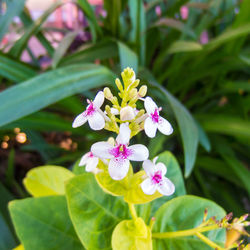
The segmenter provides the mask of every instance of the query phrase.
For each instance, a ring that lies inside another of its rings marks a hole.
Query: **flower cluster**
[[[167,171],[166,166],[161,162],[156,164],[157,156],[152,162],[148,160],[149,152],[146,146],[139,144],[129,145],[129,142],[132,137],[144,130],[147,136],[151,138],[156,136],[157,128],[162,134],[169,135],[174,131],[171,125],[167,120],[160,116],[161,107],[158,107],[151,97],[145,97],[147,92],[147,87],[144,85],[137,89],[139,81],[135,76],[135,72],[130,68],[126,68],[122,73],[123,85],[119,79],[114,80],[119,91],[118,95],[122,101],[119,102],[117,97],[113,95],[110,89],[106,87],[103,91],[99,91],[93,101],[87,100],[88,105],[85,111],[78,115],[75,119],[73,123],[74,128],[78,127],[84,124],[88,121],[90,128],[94,130],[98,130],[105,129],[114,132],[118,134],[114,142],[106,141],[97,142],[92,145],[91,151],[84,155],[81,160],[79,165],[82,166],[86,165],[86,171],[97,173],[99,159],[108,165],[108,171],[112,179],[117,180],[121,180],[126,177],[130,166],[130,161],[141,161],[147,177],[141,184],[141,188],[145,194],[152,195],[157,190],[164,195],[169,195],[173,194],[175,189],[174,185],[165,175]],[[105,111],[100,110],[103,104],[106,98],[113,105],[105,105]],[[137,110],[137,101],[144,102],[144,109]]]

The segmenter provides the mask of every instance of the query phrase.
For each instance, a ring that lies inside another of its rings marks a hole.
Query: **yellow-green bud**
[[[117,87],[120,91],[121,92],[123,92],[123,87],[121,81],[117,78],[116,77],[115,83]]]
[[[137,89],[135,88],[134,88],[130,90],[129,93],[129,98],[132,99],[137,97],[138,95]]]
[[[146,95],[147,91],[147,87],[148,86],[144,85],[140,87],[139,91],[139,95],[140,97],[144,97]]]
[[[125,106],[127,107],[123,107],[120,111],[120,118],[122,121],[133,120],[135,117],[135,113],[133,108],[129,106]]]
[[[113,94],[112,94],[110,89],[107,87],[105,87],[103,93],[104,91],[104,95],[106,99],[111,100],[113,99]]]

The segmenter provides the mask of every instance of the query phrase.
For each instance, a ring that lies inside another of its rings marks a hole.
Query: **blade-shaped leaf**
[[[0,93],[1,104],[0,111],[1,115],[0,120],[0,126],[6,124],[45,107],[66,97],[85,90],[106,84],[111,81],[116,77],[106,68],[101,66],[86,64],[88,65],[74,65],[48,72],[33,78],[16,86],[10,88]]]
[[[68,182],[66,186],[66,196],[67,198],[70,216],[79,237],[83,245],[88,249],[111,249],[111,236],[115,226],[123,219],[128,218],[128,208],[122,199],[104,193],[96,182],[92,173],[87,173],[75,177]]]
[[[190,41],[177,41],[172,44],[171,45],[167,52],[170,54],[174,53],[187,52],[199,51],[202,50],[202,45],[196,42]]]
[[[25,249],[29,250],[33,249],[42,250],[47,249],[56,250],[71,249],[82,250],[83,248],[75,232],[69,217],[66,200],[64,196],[47,196],[49,197],[30,198],[14,201],[9,204],[9,208],[11,215],[17,234]]]

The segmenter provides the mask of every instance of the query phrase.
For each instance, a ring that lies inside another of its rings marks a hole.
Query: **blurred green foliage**
[[[17,147],[23,154],[27,152],[39,152],[42,163],[70,166],[98,140],[106,138],[106,134],[91,132],[86,126],[73,130],[70,126],[74,116],[83,110],[79,94],[89,98],[93,97],[92,89],[108,85],[112,88],[115,77],[119,77],[119,72],[127,66],[133,67],[141,81],[148,85],[150,94],[165,111],[165,116],[174,124],[175,132],[171,137],[158,136],[150,141],[149,148],[155,154],[168,150],[172,151],[182,164],[187,189],[187,193],[201,196],[214,200],[228,211],[233,211],[236,216],[249,211],[250,175],[249,171],[250,129],[249,115],[250,105],[249,89],[250,59],[249,35],[250,31],[250,1],[224,0],[181,1],[104,0],[105,17],[96,15],[93,7],[88,4],[87,0],[75,0],[78,9],[83,12],[88,22],[88,26],[81,29],[91,34],[90,39],[76,49],[69,49],[76,39],[78,34],[69,29],[63,29],[64,37],[57,49],[53,48],[46,35],[47,29],[43,26],[49,15],[62,5],[60,1],[52,5],[36,22],[32,21],[29,11],[21,0],[4,0],[8,9],[0,18],[0,40],[6,34],[14,16],[19,16],[23,27],[17,30],[23,34],[7,51],[3,48],[0,54],[0,75],[1,85],[0,102],[0,137],[2,142],[5,135],[12,136],[14,128],[19,127],[27,136],[30,143]],[[3,185],[20,197],[26,195],[19,184],[25,173],[15,168],[15,151],[6,149],[9,154],[8,164],[1,163],[5,177],[0,187],[2,210],[0,220],[1,231],[7,232],[4,243],[0,250],[15,246],[16,240],[12,234],[6,207],[7,202],[12,199]],[[34,35],[46,50],[45,56],[51,59],[51,66],[43,70],[39,59],[33,56],[30,64],[22,62],[20,58],[25,49],[33,54],[27,43]],[[52,143],[44,136],[55,132],[61,134],[68,132],[67,137],[78,145],[75,150],[65,150],[57,143]],[[180,9],[184,4],[189,11],[187,20],[181,17]],[[144,135],[135,138],[142,143],[148,142]],[[203,35],[208,35],[208,41],[202,42]],[[160,8],[161,14],[155,9]]]

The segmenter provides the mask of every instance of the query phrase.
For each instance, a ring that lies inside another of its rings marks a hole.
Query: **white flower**
[[[84,154],[81,159],[79,165],[80,166],[82,166],[86,165],[86,169],[85,167],[86,172],[93,172],[95,173],[97,169],[96,167],[97,167],[99,160],[99,158],[94,156],[92,152],[87,152],[89,153]]]
[[[153,101],[151,97],[146,97],[144,103],[145,108],[147,112],[148,117],[146,119],[144,125],[145,132],[147,135],[147,136],[152,138],[155,137],[157,129],[158,128],[162,134],[169,135],[173,132],[173,129],[170,123],[165,119],[159,115],[161,108],[158,108],[154,101]]]
[[[141,184],[142,189],[145,194],[150,195],[154,194],[157,189],[162,195],[164,195],[169,196],[173,194],[175,190],[175,186],[174,185],[169,179],[165,177],[167,170],[166,166],[162,163],[161,162],[156,164],[157,158],[159,157],[155,157],[153,161],[147,160],[143,162],[143,167],[148,177],[148,178],[144,180]]]
[[[131,132],[127,124],[121,124],[119,134],[116,139],[116,145],[114,146],[107,142],[98,142],[92,145],[91,152],[96,156],[101,158],[110,159],[108,169],[110,176],[115,180],[120,180],[124,178],[127,174],[128,170],[129,170],[130,160],[135,161],[143,161],[147,159],[149,154],[148,149],[143,145],[139,144],[128,146]]]
[[[104,128],[105,124],[105,120],[102,114],[101,113],[100,107],[101,107],[104,101],[104,95],[102,91],[99,91],[96,96],[93,102],[88,100],[89,105],[87,107],[85,111],[77,116],[73,122],[72,126],[75,128],[80,126],[87,122],[88,121],[90,128],[94,130],[100,130]]]
[[[129,121],[134,119],[136,115],[135,109],[130,106],[125,106],[127,107],[123,107],[120,111],[120,119],[123,121]]]

